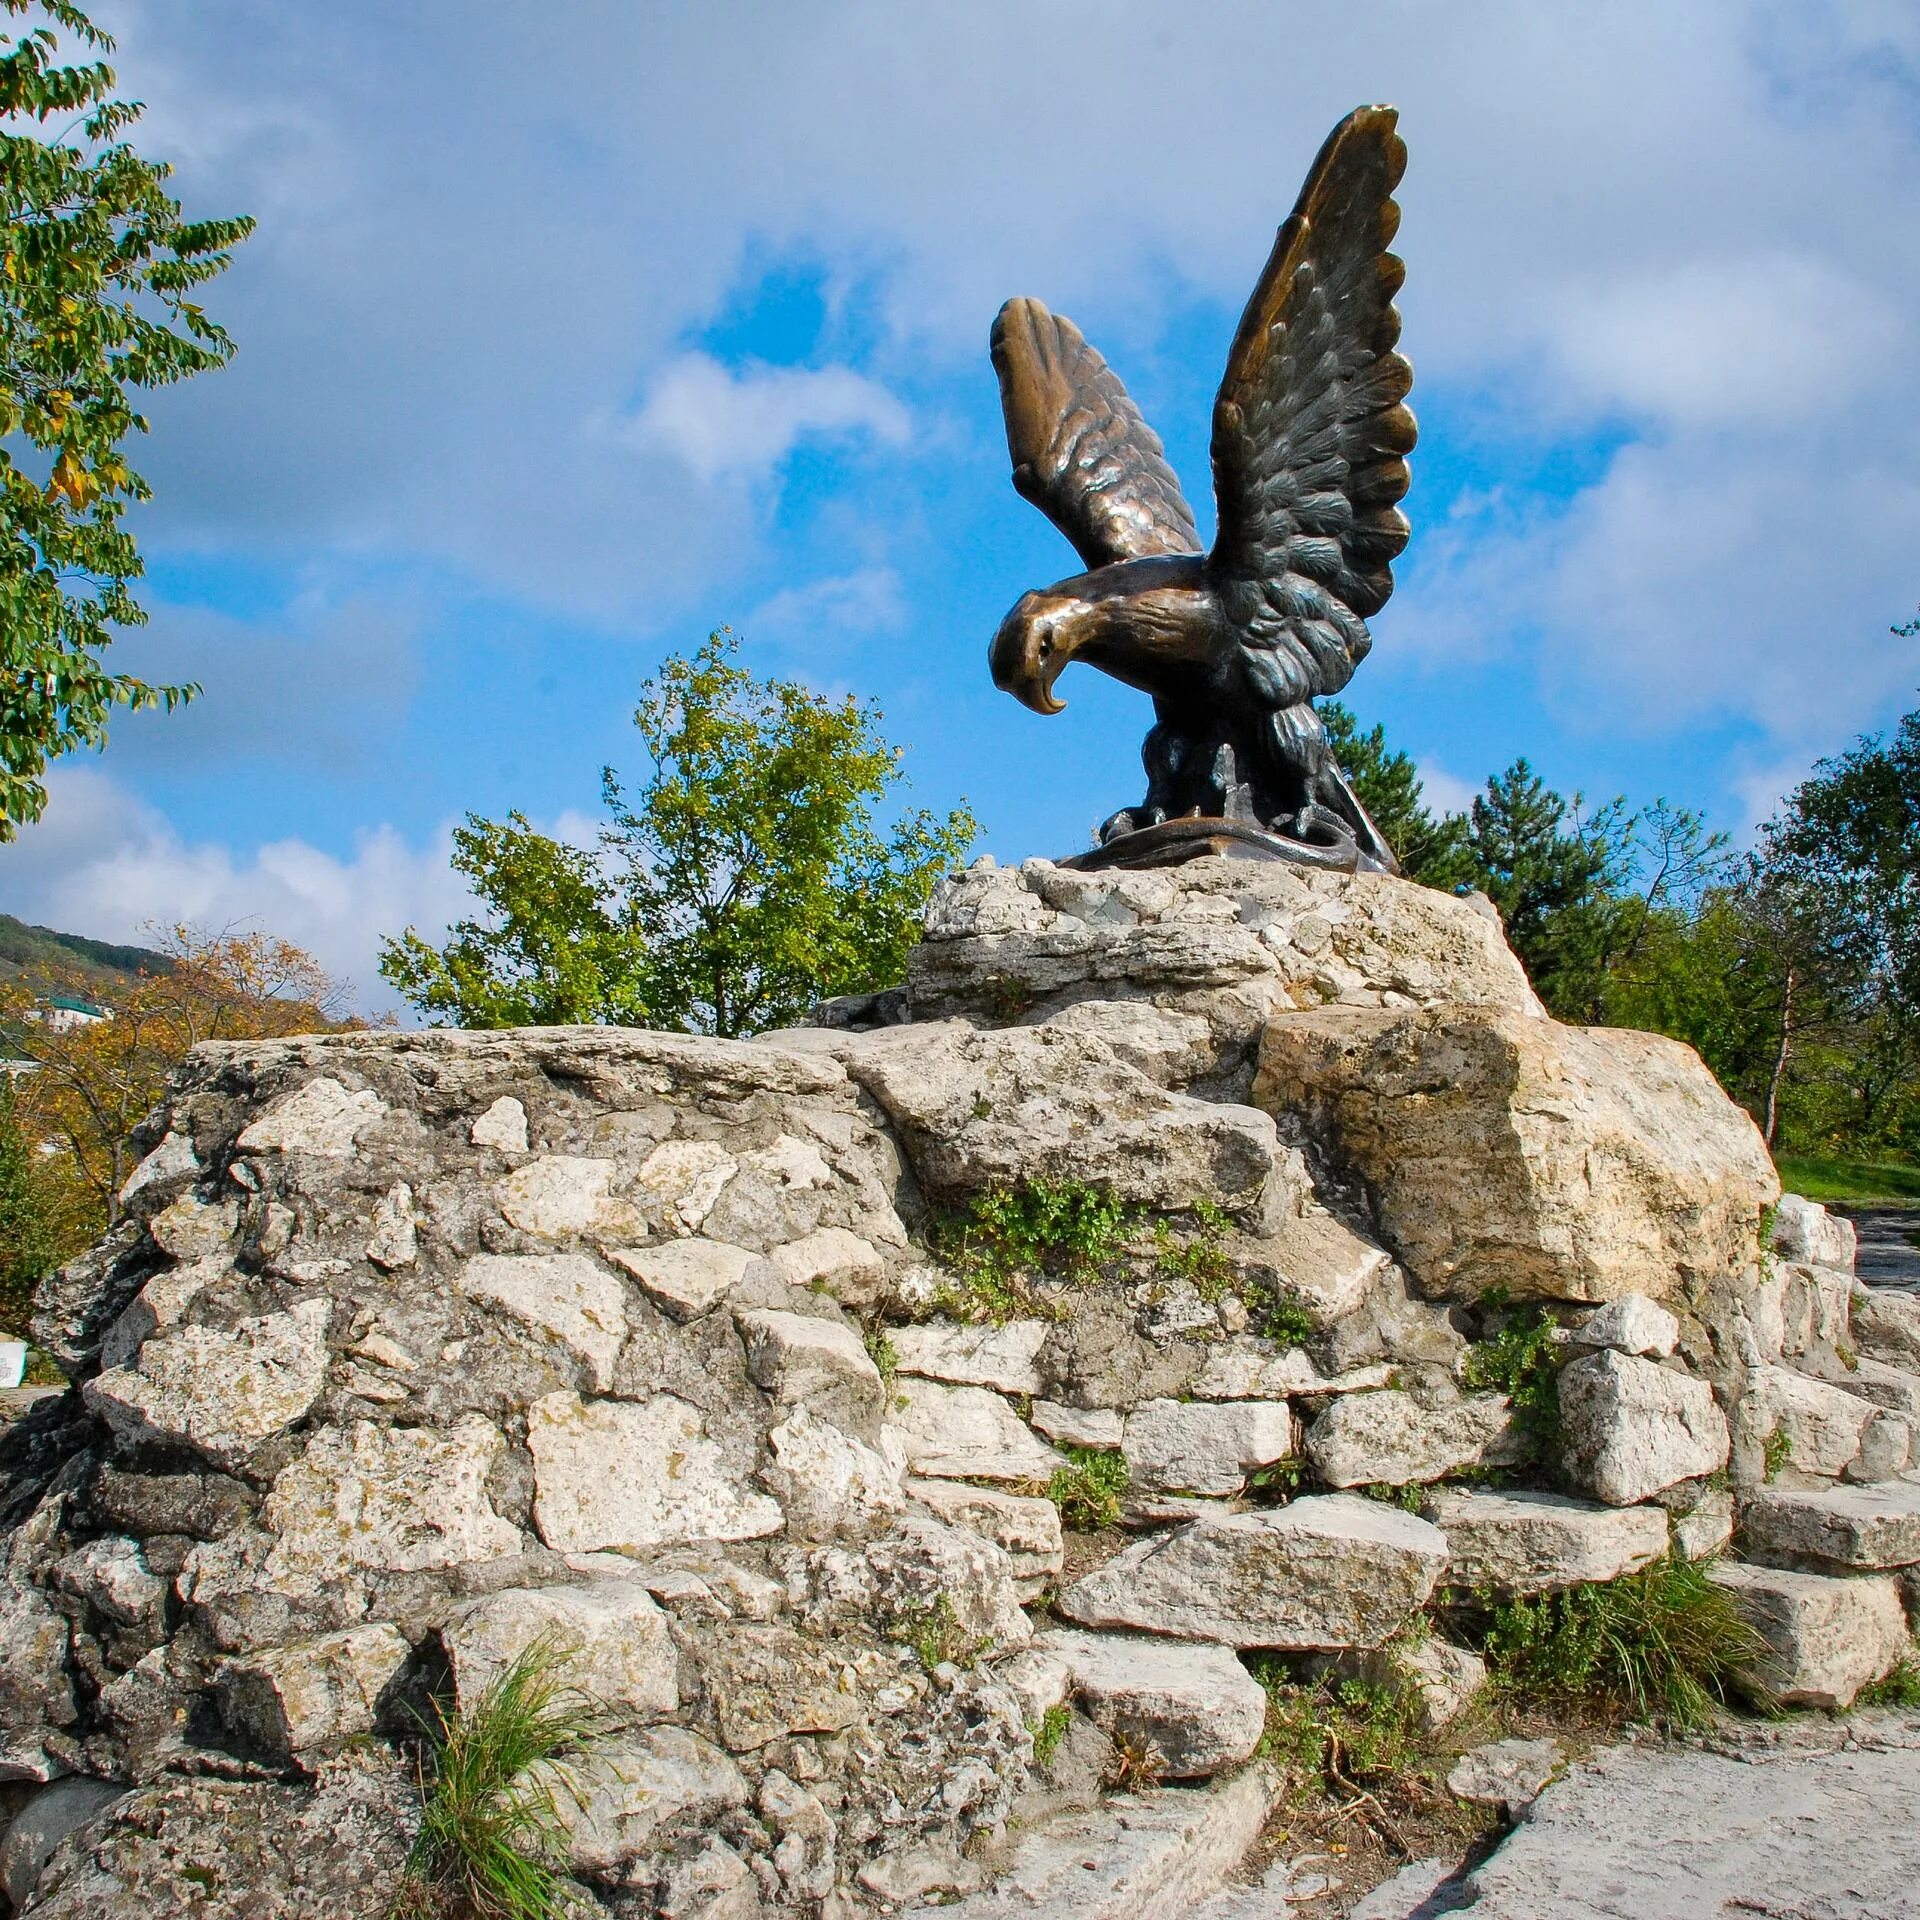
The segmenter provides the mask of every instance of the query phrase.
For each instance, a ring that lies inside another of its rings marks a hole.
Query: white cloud
[[[376,972],[379,939],[412,924],[431,939],[473,905],[450,866],[450,823],[417,848],[386,824],[359,833],[351,857],[339,858],[295,837],[272,841],[241,855],[215,842],[187,842],[158,812],[97,769],[70,765],[53,768],[48,776],[50,799],[45,818],[0,852],[0,887],[9,911],[32,922],[104,939],[139,941],[150,928],[186,923],[204,931],[255,930],[286,938],[309,950],[334,977],[351,983],[355,1005],[365,1012],[391,1007],[395,997]]]
[[[795,646],[893,631],[904,625],[908,614],[900,575],[891,567],[869,567],[780,590],[747,615],[740,625],[748,637]]]
[[[628,429],[635,444],[669,453],[705,483],[734,478],[758,480],[768,477],[805,436],[870,436],[887,445],[904,443],[911,427],[908,412],[887,389],[844,366],[807,369],[753,365],[735,373],[706,354],[690,353],[673,360],[658,375]]]
[[[1433,761],[1423,760],[1416,764],[1426,806],[1436,814],[1458,814],[1467,812],[1481,787],[1460,777]]]

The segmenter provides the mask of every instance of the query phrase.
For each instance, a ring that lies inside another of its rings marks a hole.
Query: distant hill
[[[28,924],[11,915],[0,913],[0,979],[42,976],[54,971],[66,972],[77,968],[105,985],[129,979],[143,971],[149,974],[171,972],[173,962],[161,952],[134,945],[117,944]]]

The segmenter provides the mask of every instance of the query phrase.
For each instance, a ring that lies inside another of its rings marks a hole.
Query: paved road
[[[1853,1220],[1860,1237],[1856,1270],[1860,1279],[1872,1285],[1920,1289],[1920,1249],[1911,1237],[1920,1231],[1920,1208],[1912,1207],[1834,1208]]]

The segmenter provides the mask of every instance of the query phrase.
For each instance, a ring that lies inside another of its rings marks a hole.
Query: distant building
[[[47,998],[29,1017],[42,1022],[52,1031],[59,1032],[111,1020],[113,1016],[111,1008],[74,995],[56,994]]]

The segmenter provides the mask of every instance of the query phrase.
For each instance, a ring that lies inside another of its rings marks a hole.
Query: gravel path
[[[1391,1920],[1435,1920],[1444,1913],[1469,1912],[1474,1920],[1798,1920],[1914,1920],[1920,1899],[1920,1713],[1872,1712],[1841,1722],[1809,1722],[1745,1732],[1713,1749],[1618,1746],[1580,1765],[1541,1795],[1512,1836],[1464,1882],[1391,1916]]]

